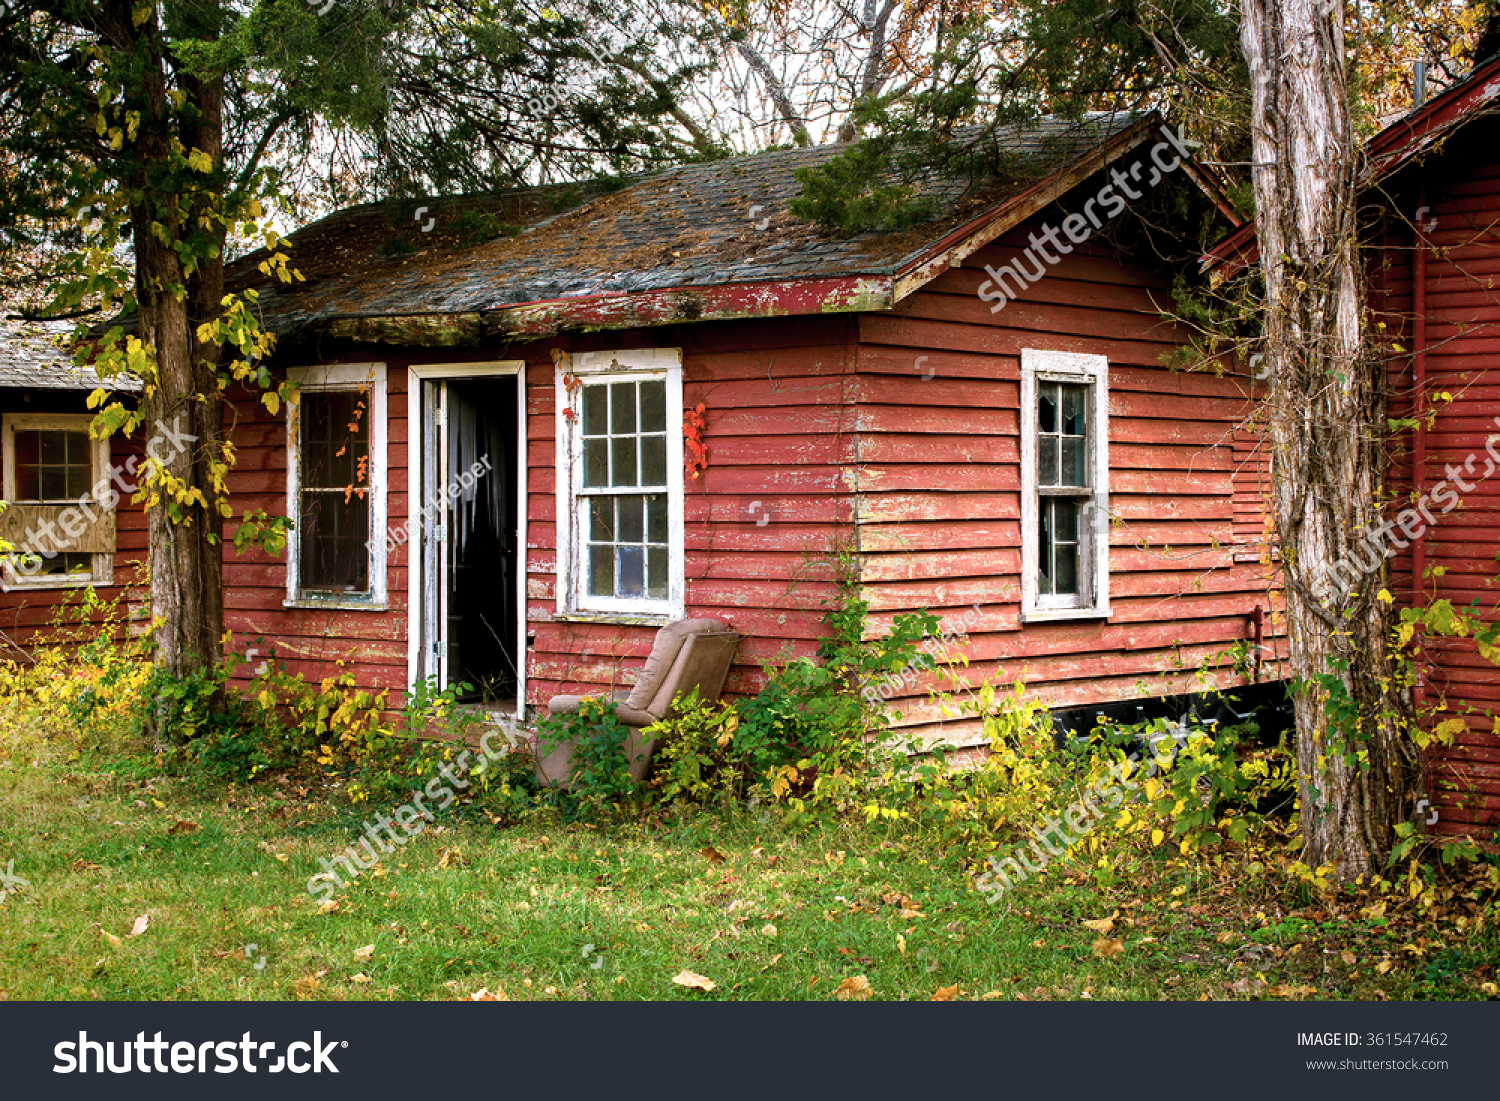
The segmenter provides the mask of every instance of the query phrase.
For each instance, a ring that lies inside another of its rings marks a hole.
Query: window
[[[299,384],[299,400],[288,407],[288,514],[294,522],[287,546],[289,605],[385,607],[386,502],[385,471],[386,434],[386,370],[384,364],[347,364],[289,371],[289,377]]]
[[[683,615],[684,599],[682,407],[680,353],[675,350],[581,353],[558,367],[559,614],[674,618]]]
[[[3,577],[4,588],[50,588],[112,583],[115,542],[114,509],[120,494],[111,484],[108,440],[89,438],[90,415],[8,414],[3,419],[3,490],[8,507],[0,515],[0,538],[12,544],[19,553],[6,556]]]
[[[1022,542],[1023,619],[1030,621],[1100,617],[1109,615],[1108,504],[1108,365],[1106,357],[1023,349],[1021,374]]]

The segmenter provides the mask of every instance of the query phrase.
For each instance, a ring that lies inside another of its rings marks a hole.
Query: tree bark
[[[1358,241],[1357,206],[1359,152],[1350,121],[1341,10],[1322,14],[1318,0],[1243,0],[1241,42],[1253,78],[1253,182],[1264,289],[1263,350],[1270,378],[1269,431],[1274,467],[1273,492],[1287,610],[1291,672],[1298,686],[1295,703],[1304,860],[1312,866],[1331,864],[1342,881],[1371,872],[1382,862],[1421,782],[1422,756],[1404,732],[1412,718],[1410,702],[1393,685],[1389,606],[1379,598],[1388,540],[1380,535],[1379,491],[1386,460],[1383,363],[1367,334],[1365,282]],[[1352,586],[1331,566],[1356,557],[1375,566]]]
[[[212,192],[197,189],[184,210],[158,191],[170,163],[171,143],[180,119],[183,147],[207,153],[222,170],[223,79],[183,78],[187,111],[175,111],[168,98],[165,43],[155,13],[137,28],[128,2],[107,5],[114,17],[107,23],[117,46],[134,52],[142,79],[138,91],[144,110],[137,148],[139,179],[131,181],[139,339],[154,351],[155,376],[146,401],[147,457],[175,480],[202,493],[207,505],[180,505],[174,518],[165,491],[156,507],[147,508],[152,612],[158,665],[180,676],[208,669],[220,661],[223,630],[222,522],[209,464],[222,460],[222,401],[216,375],[219,348],[197,340],[197,325],[221,314],[224,228],[206,231],[218,249],[190,271],[174,244],[190,239],[201,246]]]

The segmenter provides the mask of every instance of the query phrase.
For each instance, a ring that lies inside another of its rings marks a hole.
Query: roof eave
[[[645,328],[702,321],[888,310],[894,303],[890,276],[855,275],[830,278],[668,288],[650,291],[570,297],[454,314],[376,315],[331,318],[317,326],[329,337],[365,342],[423,346],[458,346],[477,343],[488,337],[545,338],[566,331],[592,331]]]

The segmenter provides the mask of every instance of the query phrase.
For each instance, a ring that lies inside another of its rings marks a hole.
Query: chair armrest
[[[564,714],[577,713],[581,702],[581,696],[561,695],[550,699],[547,706],[550,714],[554,716]]]

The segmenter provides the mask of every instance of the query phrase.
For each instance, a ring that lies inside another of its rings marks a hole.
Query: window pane
[[[1041,595],[1049,595],[1053,593],[1052,580],[1052,567],[1053,545],[1051,533],[1051,501],[1043,499],[1040,504],[1038,515],[1039,573],[1039,583],[1038,590]]]
[[[600,596],[615,596],[614,577],[614,548],[609,545],[596,545],[589,548],[590,564],[589,574],[590,578],[590,594]]]
[[[619,595],[623,597],[639,597],[645,595],[645,580],[644,576],[645,564],[644,548],[637,546],[621,546],[617,548],[619,567]]]
[[[648,548],[648,581],[646,595],[654,599],[665,599],[667,595],[667,573],[668,553],[666,548]]]
[[[666,485],[667,448],[665,436],[652,436],[641,437],[642,485]]]
[[[1087,447],[1084,438],[1061,438],[1062,457],[1060,485],[1083,486],[1088,485],[1086,466]]]
[[[301,396],[301,479],[304,487],[329,489],[368,486],[367,454],[369,426],[364,393],[357,391],[309,392]]]
[[[51,465],[63,465],[67,462],[66,438],[64,433],[53,431],[38,432],[40,440],[40,463]]]
[[[644,497],[630,496],[617,498],[619,521],[619,542],[642,542],[644,538]]]
[[[607,405],[608,395],[606,386],[590,385],[583,388],[583,430],[586,435],[607,435]]]
[[[590,500],[591,524],[588,537],[590,542],[615,542],[614,509],[614,499],[607,497],[595,497]]]
[[[304,492],[302,499],[300,550],[300,578],[303,589],[339,592],[363,591],[369,589],[368,570],[369,509],[368,496],[350,495],[347,501],[342,491],[324,492]]]
[[[85,552],[61,552],[50,558],[39,556],[40,566],[31,576],[55,575],[76,575],[86,577],[92,576],[92,554]]]
[[[647,542],[666,545],[668,541],[667,506],[667,495],[659,493],[647,497]]]
[[[1078,546],[1074,545],[1059,545],[1056,550],[1056,568],[1055,591],[1058,595],[1066,594],[1070,595],[1078,593]]]
[[[609,485],[608,466],[608,453],[609,441],[607,437],[585,438],[584,443],[584,486],[589,487],[603,487]]]
[[[61,500],[67,497],[66,468],[62,466],[42,466],[39,471],[40,483],[40,500]]]
[[[636,383],[616,383],[610,385],[611,420],[610,427],[612,434],[634,433],[636,429]]]
[[[615,437],[610,440],[612,448],[612,486],[621,487],[636,486],[640,484],[637,467],[637,439],[633,436]]]
[[[1058,484],[1058,438],[1044,436],[1039,439],[1039,461],[1038,484],[1044,486],[1054,486]]]
[[[1038,430],[1043,433],[1055,433],[1057,421],[1056,396],[1057,388],[1055,384],[1040,384],[1038,388]]]
[[[664,432],[666,428],[666,384],[664,380],[643,382],[639,384],[640,390],[641,419],[640,432]]]
[[[1053,502],[1054,510],[1055,538],[1060,543],[1072,543],[1078,540],[1078,503],[1070,500],[1058,500]]]
[[[65,495],[70,499],[76,500],[89,494],[93,483],[91,463],[86,462],[82,465],[69,465],[67,471]]]
[[[1075,435],[1084,435],[1086,426],[1086,405],[1084,388],[1080,386],[1062,386],[1061,390],[1063,423],[1061,431],[1066,434]]]
[[[39,500],[39,463],[40,433],[33,431],[19,431],[14,434],[14,440],[17,486],[16,493],[18,500]]]

